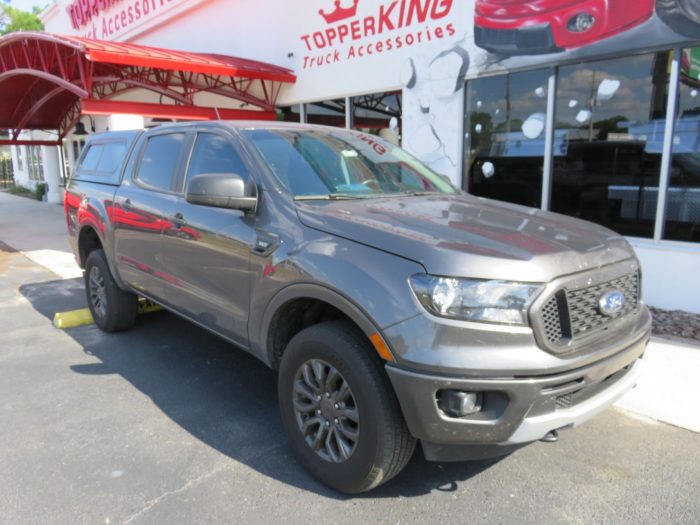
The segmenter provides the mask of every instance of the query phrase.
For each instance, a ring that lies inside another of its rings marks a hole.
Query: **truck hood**
[[[635,256],[632,249],[623,237],[603,227],[570,217],[512,204],[464,195],[434,195],[378,198],[338,201],[307,201],[298,203],[297,210],[301,222],[308,227],[370,246],[420,263],[428,273],[437,275],[536,282],[547,282],[555,277],[595,268]]]

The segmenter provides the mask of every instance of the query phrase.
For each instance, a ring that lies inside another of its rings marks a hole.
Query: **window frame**
[[[97,139],[99,140],[92,141],[82,148],[82,151],[76,166],[72,171],[74,176],[80,173],[83,173],[100,177],[105,177],[114,176],[119,170],[120,172],[121,165],[117,165],[113,171],[103,171],[96,169],[86,169],[83,167],[83,163],[88,152],[95,146],[102,146],[103,148],[108,144],[114,144],[116,143],[124,145],[124,155],[128,155],[128,145],[126,139],[114,137],[116,138]],[[102,150],[96,164],[98,168],[105,150]]]
[[[155,132],[144,136],[138,156],[131,172],[131,181],[138,187],[154,192],[164,194],[177,195],[176,184],[182,177],[184,155],[191,147],[193,136],[192,130],[184,128],[176,128]],[[151,185],[141,180],[138,175],[145,152],[151,139],[167,135],[184,135],[176,161],[175,168],[171,178],[169,189],[159,187]]]
[[[253,181],[256,185],[260,184],[255,175],[255,170],[249,159],[247,158],[246,151],[232,135],[221,129],[215,128],[200,127],[191,130],[191,139],[187,146],[187,151],[186,158],[183,159],[183,167],[174,190],[175,195],[185,195],[186,189],[189,178],[189,170],[195,148],[200,135],[209,134],[221,137],[230,144],[243,163],[247,170],[247,180]]]

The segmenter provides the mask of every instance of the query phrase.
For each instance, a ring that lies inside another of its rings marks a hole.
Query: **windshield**
[[[455,189],[445,180],[401,149],[375,137],[358,132],[332,129],[327,130],[261,129],[242,130],[244,134],[256,148],[281,184],[298,200],[309,200],[327,198],[366,198],[389,195],[409,195],[437,193],[456,193]]]

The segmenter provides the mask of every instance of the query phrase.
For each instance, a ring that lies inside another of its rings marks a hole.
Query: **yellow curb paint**
[[[95,322],[89,309],[85,308],[83,309],[56,313],[53,320],[54,326],[59,329],[66,329],[91,324]],[[150,313],[161,310],[162,307],[145,299],[139,299],[138,312],[140,314]]]

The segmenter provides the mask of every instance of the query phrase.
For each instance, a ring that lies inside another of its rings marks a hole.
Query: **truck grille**
[[[547,339],[552,343],[559,343],[564,337],[559,310],[559,301],[557,296],[555,295],[546,303],[542,311],[542,318],[544,323],[544,327]]]
[[[579,290],[567,292],[567,298],[569,306],[569,313],[571,324],[571,331],[574,338],[586,332],[592,331],[610,322],[614,319],[625,315],[637,309],[639,293],[638,289],[639,283],[638,271],[611,281]],[[616,314],[609,316],[601,313],[598,306],[599,298],[608,290],[618,290],[622,292],[626,299],[623,309]]]
[[[554,348],[566,346],[570,343],[603,329],[615,320],[638,310],[639,306],[639,289],[640,283],[639,272],[635,271],[609,281],[582,288],[574,289],[563,288],[554,293],[542,306],[539,313],[540,319],[540,325],[546,339]],[[619,290],[625,295],[625,304],[620,311],[612,315],[603,314],[599,307],[599,302],[604,293],[611,290]]]

